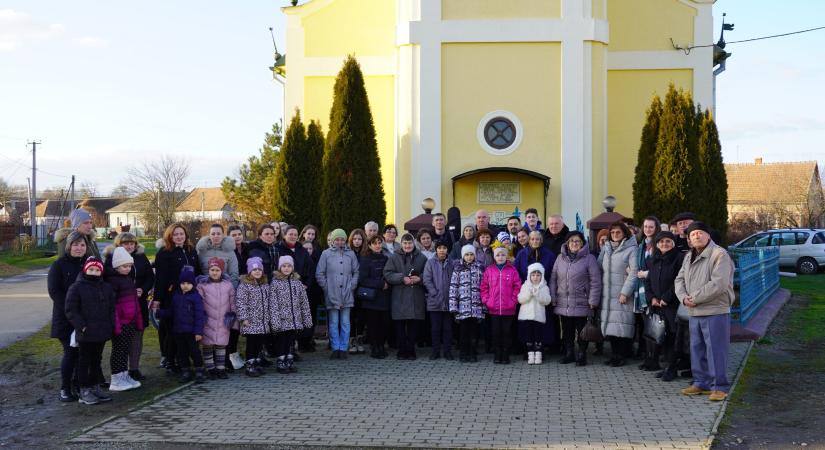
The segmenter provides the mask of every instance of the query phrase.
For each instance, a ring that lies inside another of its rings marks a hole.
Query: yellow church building
[[[669,82],[692,93],[695,102],[711,109],[713,105],[712,47],[697,48],[687,54],[672,47],[713,43],[712,0],[312,0],[298,6],[282,8],[287,17],[286,46],[287,64],[283,60],[274,68],[285,75],[285,121],[299,108],[306,120],[317,119],[327,130],[335,77],[347,54],[353,54],[361,64],[376,129],[389,221],[401,223],[421,213],[420,202],[432,197],[441,211],[456,205],[467,218],[480,208],[487,209],[496,223],[513,212],[535,206],[541,216],[560,212],[570,224],[577,213],[585,220],[600,212],[602,199],[609,194],[618,198],[618,210],[628,215],[632,210],[632,184],[638,146],[646,110],[653,94],[665,95]]]

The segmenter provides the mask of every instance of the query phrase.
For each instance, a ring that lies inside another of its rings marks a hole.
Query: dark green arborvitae
[[[653,186],[656,208],[652,212],[663,220],[669,220],[677,213],[683,211],[695,211],[700,206],[703,183],[700,170],[697,146],[696,119],[692,98],[681,90],[677,91],[671,83],[663,105],[656,148],[657,159],[654,167]]]
[[[653,185],[653,177],[656,161],[656,148],[659,131],[659,125],[663,107],[660,97],[655,95],[647,112],[646,122],[642,130],[633,186],[633,198],[634,220],[636,224],[641,224],[644,218],[658,209],[655,200]]]
[[[306,197],[307,220],[303,225],[308,224],[312,224],[316,226],[321,226],[322,222],[321,211],[321,202],[323,175],[324,136],[320,124],[314,120],[308,125],[307,132],[307,139],[306,158],[308,162],[308,191]]]
[[[347,231],[360,227],[370,219],[383,225],[386,215],[386,209],[375,130],[361,69],[354,57],[348,56],[336,79],[328,132],[325,144],[322,202],[323,229],[327,232],[335,228],[342,228]]]
[[[698,152],[702,176],[706,183],[705,190],[701,197],[703,205],[701,218],[719,232],[720,236],[724,239],[727,234],[728,223],[727,204],[727,197],[728,185],[717,128],[710,112],[706,109],[699,117],[699,125]]]
[[[298,109],[290,122],[285,133],[283,145],[279,153],[276,167],[274,189],[273,194],[276,210],[276,217],[285,222],[299,226],[303,226],[306,222],[308,214],[306,210],[307,195],[311,184],[307,180],[309,168],[306,156],[307,150],[307,137],[304,125],[301,121],[300,112]]]

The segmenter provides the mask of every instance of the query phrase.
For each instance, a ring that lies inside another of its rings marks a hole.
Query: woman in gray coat
[[[635,331],[635,321],[633,296],[636,287],[638,268],[637,256],[638,246],[628,227],[623,222],[615,222],[609,228],[609,239],[599,256],[599,262],[602,268],[602,278],[601,327],[603,335],[611,341],[612,357],[605,363],[614,367],[619,367],[625,365],[625,359],[632,354],[632,344]]]
[[[350,312],[354,304],[354,295],[353,291],[357,288],[359,275],[359,264],[355,253],[346,246],[347,235],[343,229],[335,229],[329,234],[333,245],[323,252],[318,263],[315,274],[317,282],[324,292],[327,312],[330,343],[332,350],[331,359],[346,359],[350,330]]]
[[[397,359],[404,360],[412,360],[416,359],[415,349],[417,321],[425,320],[425,292],[422,278],[427,259],[415,246],[415,241],[412,235],[408,233],[401,238],[401,248],[390,257],[384,270],[384,279],[392,286],[391,301],[391,316],[396,326],[396,338],[398,349]]]

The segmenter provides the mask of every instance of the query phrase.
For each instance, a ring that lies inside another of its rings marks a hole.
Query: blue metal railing
[[[735,264],[734,284],[739,293],[739,307],[733,309],[733,313],[739,313],[738,322],[744,324],[748,322],[779,287],[779,247],[761,247],[759,248],[737,249],[728,249],[729,253]]]

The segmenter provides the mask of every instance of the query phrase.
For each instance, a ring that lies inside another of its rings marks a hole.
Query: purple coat
[[[549,286],[550,276],[557,255],[548,248],[544,246],[539,248],[538,258],[536,258],[536,251],[528,246],[518,252],[514,261],[514,265],[518,271],[519,275],[522,280],[527,280],[528,275],[527,271],[529,265],[538,262],[545,268],[545,280]]]
[[[601,270],[596,259],[585,246],[571,258],[566,244],[562,246],[561,254],[555,261],[550,279],[549,287],[555,314],[570,317],[585,317],[590,314],[591,306],[596,307],[600,306],[602,290]]]

